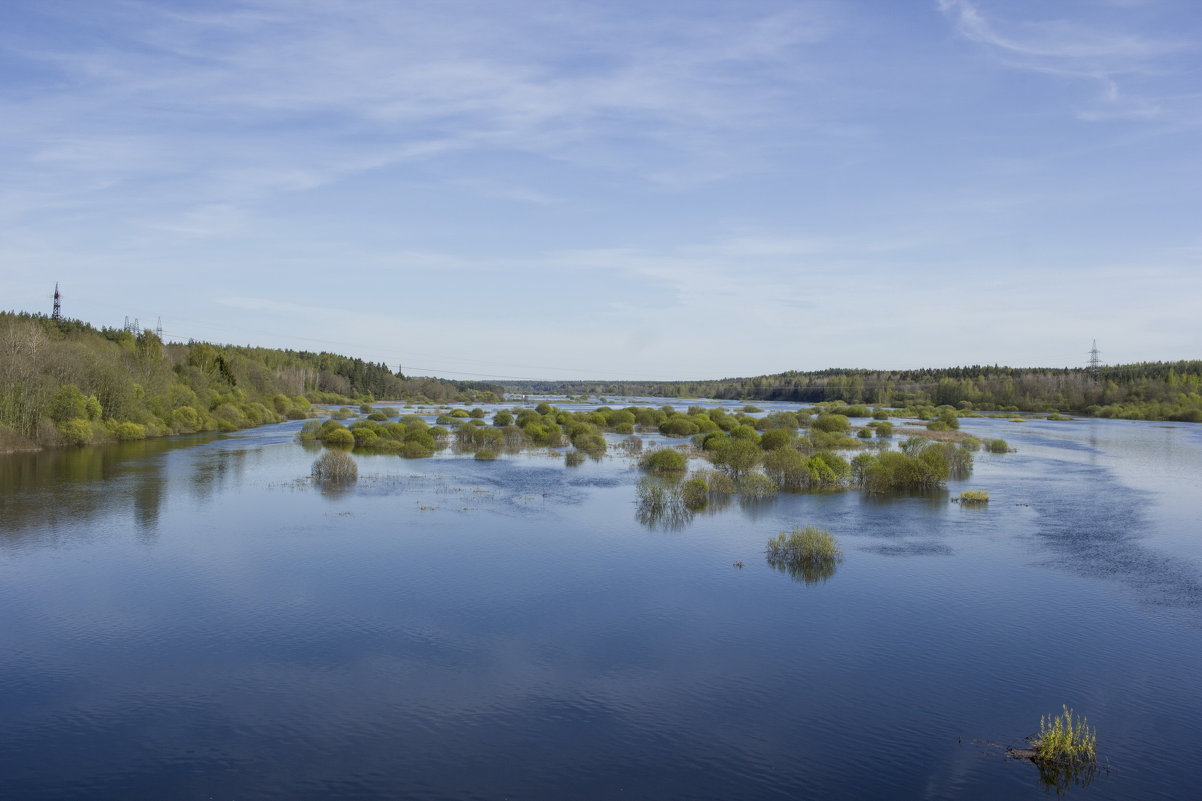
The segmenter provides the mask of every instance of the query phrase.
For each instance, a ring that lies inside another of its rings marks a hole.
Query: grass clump
[[[829,532],[814,526],[808,526],[802,529],[794,529],[790,532],[782,532],[768,542],[766,553],[768,564],[773,568],[787,573],[797,580],[812,584],[827,580],[834,574],[836,566],[843,558],[842,552],[833,536]]]
[[[1006,453],[1010,450],[1007,442],[1003,439],[987,439],[984,444],[986,451],[993,453]]]
[[[989,493],[984,490],[964,490],[959,496],[957,500],[962,504],[972,505],[977,504],[984,504],[989,502]]]
[[[1033,759],[1038,762],[1048,762],[1066,765],[1079,765],[1090,764],[1096,761],[1096,731],[1089,727],[1086,719],[1077,716],[1065,704],[1060,715],[1045,716],[1041,717],[1040,734],[1033,744],[1035,754]]]
[[[842,553],[833,535],[829,532],[814,526],[808,526],[802,529],[794,529],[790,532],[782,532],[768,543],[767,553],[770,560],[798,562],[831,560],[838,561],[842,559]]]
[[[311,469],[311,476],[319,482],[335,484],[348,484],[357,481],[358,471],[356,462],[347,452],[339,450],[325,450],[314,462]]]

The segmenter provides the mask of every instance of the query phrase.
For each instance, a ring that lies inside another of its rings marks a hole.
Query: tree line
[[[1101,367],[1095,372],[1085,368],[1022,368],[979,366],[897,371],[834,369],[807,372],[793,371],[753,377],[677,382],[552,381],[508,383],[505,390],[511,393],[539,392],[572,395],[612,395],[792,401],[814,403],[832,401],[890,407],[951,405],[961,409],[991,409],[1007,411],[1064,412],[1106,417],[1202,422],[1202,361],[1144,363]]]
[[[164,343],[153,332],[94,327],[83,321],[0,311],[0,451],[20,447],[79,444],[212,430],[230,431],[269,422],[310,416],[310,403],[363,403],[382,397],[436,403],[500,399],[501,388],[481,383],[407,377],[384,364],[333,354],[204,343]]]

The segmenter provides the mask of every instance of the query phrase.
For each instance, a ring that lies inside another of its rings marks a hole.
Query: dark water
[[[978,456],[974,475],[937,496],[879,500],[852,493],[795,496],[695,517],[680,527],[639,525],[634,501],[637,470],[618,455],[565,470],[561,457],[526,455],[485,463],[449,453],[427,461],[359,455],[360,483],[347,493],[324,494],[304,480],[315,454],[295,442],[296,422],[236,434],[0,459],[0,796],[6,799],[629,798],[1017,799],[1055,797],[1032,764],[1008,760],[1001,750],[1038,730],[1039,717],[1069,704],[1096,726],[1103,767],[1066,794],[1091,799],[1197,798],[1202,733],[1202,601],[1202,426],[1084,420],[1070,422],[966,420],[963,427],[982,436],[1004,436],[1018,452]],[[775,532],[809,523],[832,530],[847,554],[830,579],[806,585],[765,564],[763,546]],[[961,508],[947,498],[969,487],[991,492],[988,508]]]

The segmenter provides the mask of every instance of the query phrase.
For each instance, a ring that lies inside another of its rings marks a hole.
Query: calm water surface
[[[617,454],[566,469],[561,456],[520,455],[485,464],[449,452],[425,461],[357,454],[361,481],[347,493],[323,493],[304,479],[316,454],[295,441],[299,421],[247,432],[0,458],[0,797],[18,799],[614,798],[675,799],[835,798],[1023,799],[1052,797],[1032,764],[1005,759],[1002,749],[1037,731],[1040,716],[1068,703],[1097,727],[1103,769],[1064,792],[1089,799],[1198,798],[1202,728],[1202,426],[1095,420],[1063,422],[969,419],[962,426],[977,436],[1007,438],[1017,453],[978,456],[973,476],[937,496],[872,499],[857,493],[782,496],[772,503],[699,515],[679,526],[644,526],[636,518],[634,465]],[[763,544],[778,531],[811,523],[836,534],[847,556],[830,580],[807,585],[766,565]],[[960,508],[948,497],[971,487],[991,492],[987,509]]]

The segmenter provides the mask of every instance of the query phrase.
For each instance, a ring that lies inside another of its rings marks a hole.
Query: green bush
[[[738,490],[741,497],[747,499],[763,499],[774,497],[779,491],[777,484],[770,478],[762,473],[756,472],[748,472],[741,477],[738,482]]]
[[[850,429],[850,422],[846,416],[838,414],[824,413],[820,413],[812,424],[812,428],[827,433],[847,433]]]
[[[1010,449],[1008,443],[1003,439],[989,439],[985,441],[984,446],[987,451],[991,453],[1008,453]]]
[[[115,424],[112,429],[113,435],[119,440],[124,441],[128,441],[145,439],[147,434],[146,427],[137,423],[127,422]]]
[[[62,421],[58,426],[58,430],[66,444],[74,446],[82,446],[91,444],[93,435],[90,423],[84,418]]]
[[[681,502],[690,510],[700,510],[707,505],[710,491],[707,481],[702,476],[694,476],[682,483],[679,490]]]
[[[313,462],[311,473],[314,479],[326,483],[339,484],[352,483],[358,479],[358,470],[354,459],[346,451],[332,450],[326,450]]]
[[[640,467],[646,471],[658,473],[667,473],[682,472],[686,469],[687,459],[685,455],[679,451],[671,448],[659,448],[648,453],[640,461]]]
[[[474,459],[478,461],[489,461],[498,459],[498,454],[497,450],[485,448],[486,449],[481,449],[475,452]]]
[[[962,504],[984,504],[989,502],[989,492],[982,490],[965,490],[960,493],[957,500]]]
[[[766,553],[768,564],[776,569],[784,571],[808,584],[824,581],[832,575],[838,562],[844,558],[835,538],[828,532],[813,526],[808,526],[803,529],[794,529],[789,532],[783,532],[768,542]]]
[[[1096,732],[1089,727],[1086,719],[1078,717],[1064,704],[1061,715],[1045,716],[1041,718],[1040,733],[1034,744],[1035,760],[1068,765],[1093,763],[1096,759]]]
[[[350,430],[342,426],[338,426],[329,430],[321,437],[321,441],[327,445],[336,446],[353,446],[355,443],[355,436]]]

